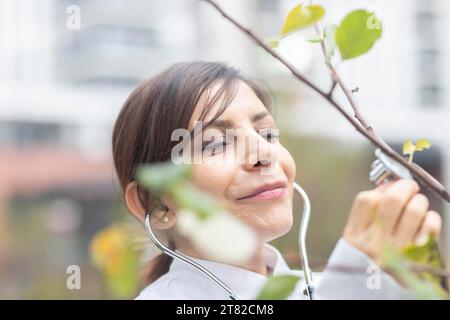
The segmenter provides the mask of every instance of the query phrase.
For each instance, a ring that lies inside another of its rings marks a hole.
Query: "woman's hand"
[[[354,200],[350,214],[344,232],[343,238],[353,246],[364,252],[376,261],[379,260],[382,248],[386,245],[390,245],[400,249],[411,244],[423,242],[431,234],[439,236],[441,228],[441,218],[437,212],[428,210],[429,204],[427,197],[419,193],[419,185],[413,180],[402,179],[392,183],[358,193]]]

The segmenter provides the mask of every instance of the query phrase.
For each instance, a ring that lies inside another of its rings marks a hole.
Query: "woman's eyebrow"
[[[252,114],[251,121],[252,123],[256,122],[264,118],[269,115],[271,114],[267,111],[263,111],[258,113],[257,113],[253,115]]]
[[[209,124],[208,127],[213,127],[225,129],[234,127],[234,125],[233,121],[225,119],[216,119]],[[250,118],[252,123],[256,122],[271,114],[267,111],[263,111],[252,115]]]
[[[212,121],[209,126],[211,127],[224,128],[224,129],[231,128],[234,126],[232,121],[228,120],[217,119],[213,121]]]

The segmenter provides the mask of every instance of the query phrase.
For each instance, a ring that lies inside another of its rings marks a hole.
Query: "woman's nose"
[[[268,170],[273,167],[277,160],[278,160],[277,153],[272,143],[269,142],[258,134],[250,134],[248,137],[248,146],[246,149],[246,153],[244,165],[243,165],[245,170]]]

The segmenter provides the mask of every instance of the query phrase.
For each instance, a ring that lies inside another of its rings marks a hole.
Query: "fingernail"
[[[427,235],[423,235],[419,237],[415,242],[415,243],[417,246],[421,246],[425,245],[428,241],[429,236]]]

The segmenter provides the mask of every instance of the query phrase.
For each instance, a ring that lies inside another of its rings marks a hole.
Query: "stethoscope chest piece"
[[[378,147],[375,151],[375,156],[378,158],[371,164],[371,170],[369,174],[369,180],[378,186],[379,185],[400,179],[414,179],[409,171],[409,170],[399,163],[391,158],[380,150]]]

